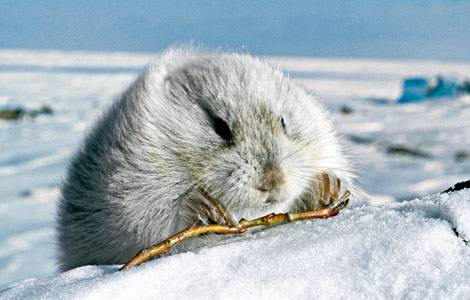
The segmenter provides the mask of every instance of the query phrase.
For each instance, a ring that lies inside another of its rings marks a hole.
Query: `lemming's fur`
[[[344,185],[350,188],[352,176],[327,114],[322,105],[274,68],[263,62],[248,55],[208,53],[185,49],[177,49],[168,51],[150,65],[120,97],[96,124],[73,160],[62,190],[58,213],[58,226],[59,262],[61,271],[88,264],[109,264],[124,263],[140,250],[158,242],[190,224],[202,216],[191,216],[194,212],[190,195],[195,186],[201,187],[224,204],[228,210],[240,217],[250,218],[273,212],[284,212],[298,209],[306,202],[301,200],[306,194],[315,192],[310,187],[314,176],[322,172],[332,173],[339,177]],[[319,203],[311,203],[310,207],[317,207]]]

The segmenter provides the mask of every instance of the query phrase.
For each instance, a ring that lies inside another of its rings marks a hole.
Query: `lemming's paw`
[[[348,203],[350,193],[342,188],[341,180],[336,175],[329,173],[321,173],[313,178],[311,185],[307,192],[302,197],[304,208],[308,210],[326,208],[333,210],[342,210]]]
[[[212,196],[202,188],[196,188],[189,192],[179,211],[180,215],[185,226],[198,226],[216,224],[224,224],[232,226],[237,226],[238,224],[237,218],[228,210],[224,206],[218,199]]]

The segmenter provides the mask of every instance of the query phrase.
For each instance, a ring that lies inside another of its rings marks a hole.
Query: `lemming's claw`
[[[201,197],[201,198],[211,211],[212,210],[215,217],[216,224],[226,224],[235,227],[239,226],[237,219],[233,213],[226,209],[218,199],[211,196],[208,192],[201,188],[197,188],[196,191]]]
[[[349,191],[345,191],[345,193],[335,202],[331,204],[327,207],[328,209],[333,211],[337,211],[341,210],[347,206],[349,202],[349,198],[351,194]]]

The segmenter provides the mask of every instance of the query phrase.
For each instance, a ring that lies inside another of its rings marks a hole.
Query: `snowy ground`
[[[236,238],[230,242],[156,260],[126,272],[117,272],[118,266],[86,266],[49,278],[25,282],[11,288],[0,295],[7,299],[27,298],[42,299],[152,299],[164,297],[168,299],[368,299],[463,299],[470,294],[470,251],[464,240],[470,238],[470,189],[463,192],[430,197],[383,206],[368,206],[350,209],[333,219],[308,221],[280,226],[250,235]]]
[[[295,293],[308,293],[301,285],[304,270],[311,277],[329,274],[317,291],[311,290],[309,295],[339,293],[335,288],[343,283],[355,295],[379,296],[384,291],[403,293],[412,274],[423,280],[423,288],[442,285],[441,295],[454,295],[452,288],[462,283],[461,279],[469,276],[469,252],[451,231],[447,221],[439,219],[437,198],[401,204],[396,202],[441,191],[458,181],[470,178],[470,159],[461,153],[470,153],[470,98],[463,98],[404,105],[391,104],[400,95],[402,79],[408,76],[446,74],[470,77],[470,64],[427,61],[287,58],[266,58],[283,68],[297,81],[311,92],[320,96],[333,113],[339,132],[350,142],[351,154],[360,174],[360,181],[371,196],[371,204],[386,204],[385,208],[368,207],[348,212],[333,220],[291,225],[273,229],[247,241],[161,259],[142,269],[128,274],[137,280],[155,265],[153,278],[169,274],[174,284],[194,276],[202,280],[197,264],[211,266],[211,250],[220,255],[235,251],[236,260],[214,260],[212,276],[217,276],[224,270],[239,270],[238,276],[254,274],[253,259],[242,252],[261,250],[278,264],[273,276],[285,272],[293,276],[280,282],[270,277],[258,277],[258,281],[230,285],[229,291],[262,283],[266,285],[266,290],[258,290],[260,296],[267,297],[278,287],[284,289],[290,285]],[[47,104],[54,110],[53,115],[41,115],[35,118],[26,117],[18,121],[0,120],[0,290],[20,280],[51,275],[55,271],[53,230],[55,201],[67,162],[91,122],[110,101],[125,88],[153,55],[149,54],[67,53],[56,52],[0,50],[0,107],[20,106],[32,110]],[[98,283],[90,283],[89,278],[113,272],[114,268],[90,268],[73,271],[49,281],[60,284],[81,279],[79,286],[106,293],[113,291],[113,285],[106,286],[105,282],[114,281],[123,285],[123,275],[108,274]],[[397,272],[392,281],[386,283],[388,257],[391,261],[410,262],[410,271]],[[303,259],[321,253],[321,259],[300,266],[303,271],[295,274],[293,266]],[[368,273],[375,282],[370,286],[360,285],[354,287],[350,277],[367,278]],[[274,245],[279,238],[293,240],[288,252],[286,247],[264,249],[266,245]],[[390,154],[398,146],[426,154],[417,157],[406,154]],[[419,241],[423,248],[423,259],[412,252],[417,246],[409,241]],[[370,237],[378,238],[379,246],[373,247],[373,239],[362,240],[367,229],[372,229]],[[354,263],[358,266],[359,274],[349,274],[347,266]],[[419,262],[432,260],[430,265],[419,270]],[[320,241],[306,248],[304,243],[307,239]],[[185,288],[198,290],[196,284],[188,283]],[[150,284],[155,287],[155,282],[142,281],[142,285]],[[355,255],[341,256],[338,250]],[[382,104],[372,99],[389,99]],[[348,114],[342,113],[346,107],[353,111]],[[188,272],[176,271],[184,265]],[[40,286],[48,280],[31,283]],[[460,292],[470,288],[462,284]],[[458,196],[469,199],[469,193]],[[419,210],[415,215],[407,210]],[[47,292],[42,287],[37,293]],[[452,255],[445,261],[443,255]],[[159,291],[170,292],[169,287]],[[343,239],[350,233],[351,239]]]

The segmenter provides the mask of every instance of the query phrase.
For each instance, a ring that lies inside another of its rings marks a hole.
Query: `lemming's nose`
[[[260,191],[263,192],[268,192],[273,190],[280,186],[284,181],[284,178],[282,173],[280,169],[276,167],[267,167],[264,171],[264,172],[259,183],[256,188]]]

